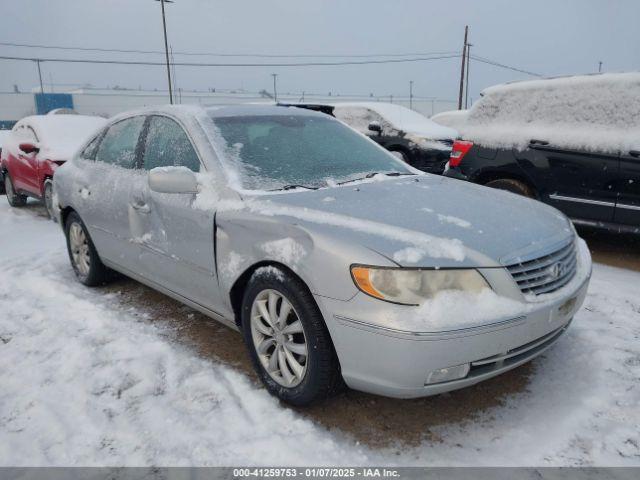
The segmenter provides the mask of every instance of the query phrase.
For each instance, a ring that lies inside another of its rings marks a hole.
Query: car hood
[[[296,224],[307,226],[309,230],[337,236],[349,242],[355,242],[379,253],[401,266],[460,267],[494,267],[538,257],[540,253],[572,238],[575,234],[567,218],[557,210],[542,203],[506,192],[434,175],[425,174],[377,181],[347,185],[314,191],[302,191],[264,197],[253,203],[258,213],[276,216],[293,217]]]

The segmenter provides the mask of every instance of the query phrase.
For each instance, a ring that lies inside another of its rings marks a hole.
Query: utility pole
[[[601,61],[598,62],[599,64],[598,72],[600,73],[602,72],[602,68],[603,62]]]
[[[470,67],[469,69],[470,59],[470,49],[472,45],[472,44],[468,43],[467,45],[466,66],[466,79],[465,84],[466,82],[465,91],[465,109],[468,109],[469,89],[469,75]]]
[[[165,10],[165,3],[173,3],[173,0],[155,0],[161,2],[162,19],[163,23],[164,39],[165,46],[166,64],[168,83],[169,92],[170,104],[173,104],[172,79],[171,81],[171,70],[169,58],[169,51],[167,35],[166,19]]]
[[[413,85],[414,83],[412,79],[409,83],[409,97],[410,109],[413,109]]]
[[[273,78],[273,86],[274,96],[274,100],[277,104],[278,101],[277,96],[277,78],[278,74],[272,73],[274,74],[271,74]]]
[[[465,28],[464,42],[462,56],[461,73],[460,80],[459,93],[458,110],[462,110],[462,103],[464,87],[465,73],[465,69],[467,49],[468,29],[468,24]]]
[[[42,94],[44,94],[44,90],[42,76],[40,63],[42,62],[38,59],[36,59],[38,73],[39,77],[40,89]]]

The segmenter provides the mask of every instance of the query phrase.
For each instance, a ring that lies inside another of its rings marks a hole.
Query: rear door
[[[615,222],[634,227],[640,228],[640,150],[632,150],[621,156],[620,165],[619,196],[615,211]]]
[[[554,147],[541,140],[531,142],[529,150],[519,158],[519,163],[533,178],[536,185],[544,186],[544,190],[541,194],[548,197],[548,202],[572,218],[609,222],[613,221],[617,194],[616,188],[619,174],[619,156],[568,150]]]
[[[168,194],[151,191],[145,181],[142,188],[134,190],[133,197],[146,207],[135,212],[134,235],[141,248],[141,266],[143,275],[166,288],[208,308],[219,311],[220,297],[215,265],[214,236],[215,211],[192,208],[195,194]],[[196,173],[203,169],[195,146],[185,129],[173,119],[165,116],[154,115],[149,118],[143,156],[143,168],[147,172],[153,168],[179,166],[186,167]]]
[[[78,175],[74,179],[74,206],[89,229],[92,238],[101,257],[127,269],[135,271],[139,256],[139,248],[132,238],[130,224],[130,218],[135,208],[132,197],[132,191],[144,184],[145,178],[141,170],[137,168],[140,151],[139,139],[144,127],[145,116],[136,116],[118,122],[110,126],[104,135],[90,144],[81,156]]]

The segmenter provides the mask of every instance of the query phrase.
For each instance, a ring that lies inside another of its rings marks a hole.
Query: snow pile
[[[453,139],[457,138],[457,131],[438,124],[416,112],[400,105],[381,102],[346,102],[333,104],[335,117],[363,133],[372,134],[367,128],[371,122],[378,121],[387,134],[400,131],[417,136],[434,140]]]
[[[252,384],[246,376],[220,364],[200,358],[170,341],[171,333],[144,321],[145,313],[119,305],[116,296],[83,287],[75,279],[67,258],[63,236],[58,226],[43,218],[29,219],[30,230],[23,230],[25,220],[2,208],[0,214],[4,225],[13,224],[22,246],[35,246],[30,253],[21,257],[6,253],[7,239],[0,244],[0,283],[11,288],[0,293],[0,365],[0,466],[183,465],[257,465],[369,463],[367,454],[360,448],[347,444],[281,405],[258,385]]]
[[[546,141],[552,145],[566,148],[609,153],[626,152],[640,147],[640,73],[628,73],[570,77],[522,82],[491,87],[485,90],[481,99],[471,109],[466,123],[461,129],[462,137],[488,147],[526,149],[532,139]]]

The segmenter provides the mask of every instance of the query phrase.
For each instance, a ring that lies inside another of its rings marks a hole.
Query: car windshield
[[[225,164],[239,174],[243,190],[273,190],[297,187],[316,188],[369,176],[375,173],[396,175],[413,173],[407,166],[379,147],[341,123],[329,117],[298,115],[247,115],[212,118],[223,143]]]

